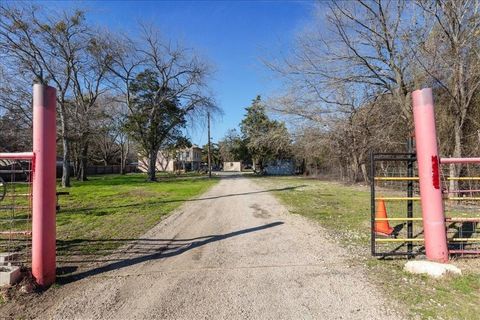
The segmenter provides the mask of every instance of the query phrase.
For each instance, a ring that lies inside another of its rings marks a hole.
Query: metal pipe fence
[[[392,154],[372,153],[370,157],[371,191],[371,252],[373,256],[385,257],[392,256],[413,256],[425,254],[423,227],[423,220],[420,208],[421,197],[418,186],[419,181],[415,153],[410,153],[410,158],[404,153]],[[452,162],[444,159],[441,160],[441,187],[443,195],[448,251],[450,255],[458,256],[475,255],[480,254],[480,178],[480,162],[475,157],[463,163],[460,177],[450,177],[448,165],[461,163],[459,158]],[[392,225],[394,232],[390,235],[379,234],[375,229],[375,223],[388,221]],[[386,218],[376,217],[377,201],[385,200],[388,214]]]
[[[0,154],[0,165],[2,176],[0,176],[0,252],[8,256],[7,262],[16,265],[25,266],[31,264],[32,217],[32,190],[33,156],[30,158],[19,155],[16,158],[15,154],[10,155]]]

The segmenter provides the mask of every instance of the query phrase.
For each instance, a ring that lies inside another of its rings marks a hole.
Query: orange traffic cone
[[[376,233],[384,235],[390,235],[393,233],[394,229],[390,227],[388,220],[382,220],[378,221],[375,221],[374,230]],[[384,200],[378,200],[377,203],[376,209],[375,218],[383,218],[383,219],[387,218],[387,213],[385,204]]]

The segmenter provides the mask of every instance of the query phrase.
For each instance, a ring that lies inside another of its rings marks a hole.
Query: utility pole
[[[212,175],[211,168],[211,144],[210,127],[210,113],[208,110],[207,114],[208,122],[208,175],[210,179]]]

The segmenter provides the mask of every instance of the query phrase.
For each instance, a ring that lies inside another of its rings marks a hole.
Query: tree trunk
[[[62,175],[62,187],[71,187],[70,176],[70,151],[69,149],[70,145],[69,140],[64,133],[62,137],[63,149],[63,159],[62,164],[63,168]],[[63,127],[62,130],[64,130]]]
[[[78,177],[80,165],[79,164],[79,158],[78,153],[76,153],[74,154],[73,167],[73,176]]]
[[[63,149],[62,172],[62,187],[66,188],[71,187],[70,178],[70,143],[67,135],[68,131],[67,125],[64,114],[65,116],[64,104],[60,102],[60,114],[59,112],[60,118],[61,127],[62,143]]]
[[[120,174],[124,175],[125,173],[126,175],[126,163],[129,151],[129,141],[127,138],[126,141],[121,143],[121,151]]]
[[[148,176],[148,181],[156,181],[156,167],[157,153],[155,150],[151,150],[150,153],[149,161]]]
[[[80,152],[79,167],[77,178],[78,181],[87,181],[87,175],[88,155],[88,144],[85,140],[82,144]]]
[[[359,160],[356,154],[352,154],[353,157],[351,167],[351,173],[352,171],[351,180],[354,182],[358,182],[360,170],[360,167]]]
[[[461,121],[457,116],[454,122],[454,146],[453,157],[458,158],[462,158],[462,138],[463,134],[462,130]],[[458,164],[452,164],[449,169],[449,173],[450,177],[455,178],[459,177],[461,170],[462,165]],[[451,180],[449,184],[449,190],[459,190],[459,184],[458,180]]]
[[[120,163],[120,174],[123,175],[125,174],[125,160],[124,162],[125,156],[125,149],[124,145],[121,145]]]
[[[120,174],[123,175],[125,174],[125,164],[124,157],[125,159],[124,153],[125,153],[123,144],[121,147],[120,162]]]
[[[364,182],[369,183],[369,176],[367,168],[365,163],[362,163],[361,166],[361,170],[363,177]]]

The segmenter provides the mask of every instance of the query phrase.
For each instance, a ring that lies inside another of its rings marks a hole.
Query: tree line
[[[155,164],[159,149],[185,144],[184,127],[192,120],[202,118],[207,110],[214,112],[218,111],[208,89],[208,81],[212,71],[211,66],[191,48],[161,37],[155,27],[139,24],[137,34],[129,36],[97,26],[89,21],[87,13],[80,10],[49,13],[40,6],[24,4],[2,3],[0,9],[0,146],[3,151],[12,152],[31,148],[31,128],[32,124],[31,95],[32,83],[49,84],[57,88],[58,146],[62,156],[63,166],[62,186],[70,187],[71,165],[78,180],[88,179],[86,169],[89,162],[108,164],[117,163],[122,168],[138,154],[149,159],[148,180],[155,180]]]
[[[246,113],[239,125],[240,133],[235,129],[229,130],[223,139],[219,141],[218,148],[219,158],[223,161],[241,161],[245,164],[251,164],[256,170],[261,171],[272,160],[290,159],[293,157],[292,148],[292,138],[284,122],[270,118],[268,114],[266,105],[258,95],[252,102],[250,106],[245,109]]]
[[[307,172],[313,174],[331,174],[354,181],[368,181],[369,151],[406,152],[406,140],[413,135],[411,92],[424,87],[433,87],[441,155],[461,157],[478,155],[480,150],[480,103],[479,99],[480,73],[480,2],[476,0],[373,0],[319,2],[311,24],[298,34],[291,50],[279,57],[266,57],[263,63],[284,82],[284,94],[272,97],[269,102],[270,109],[288,118],[288,125],[292,132],[296,157],[305,161]],[[460,165],[451,165],[449,175],[459,176],[465,168]]]
[[[265,58],[264,63],[283,83],[283,94],[271,97],[265,103],[259,99],[254,100],[240,126],[240,131],[230,131],[213,149],[215,162],[242,159],[262,166],[271,159],[295,157],[307,174],[330,174],[353,181],[368,181],[369,151],[404,152],[406,143],[413,131],[411,92],[422,87],[433,87],[441,155],[455,157],[474,156],[480,153],[479,93],[480,79],[480,30],[479,0],[371,0],[319,2],[310,24],[298,34],[291,49],[283,54]],[[207,92],[211,68],[194,50],[161,38],[155,29],[140,24],[137,34],[129,37],[92,25],[83,11],[48,14],[38,6],[0,4],[0,147],[4,152],[29,149],[31,120],[31,82],[48,83],[57,88],[59,148],[63,161],[62,185],[70,185],[70,162],[78,179],[85,179],[87,162],[126,164],[129,154],[140,152],[150,161],[149,179],[154,180],[157,151],[187,144],[182,130],[190,120],[202,117],[206,110],[216,111],[214,100]],[[449,175],[458,177],[466,167],[452,164]],[[267,117],[267,110],[281,115],[287,123]]]

